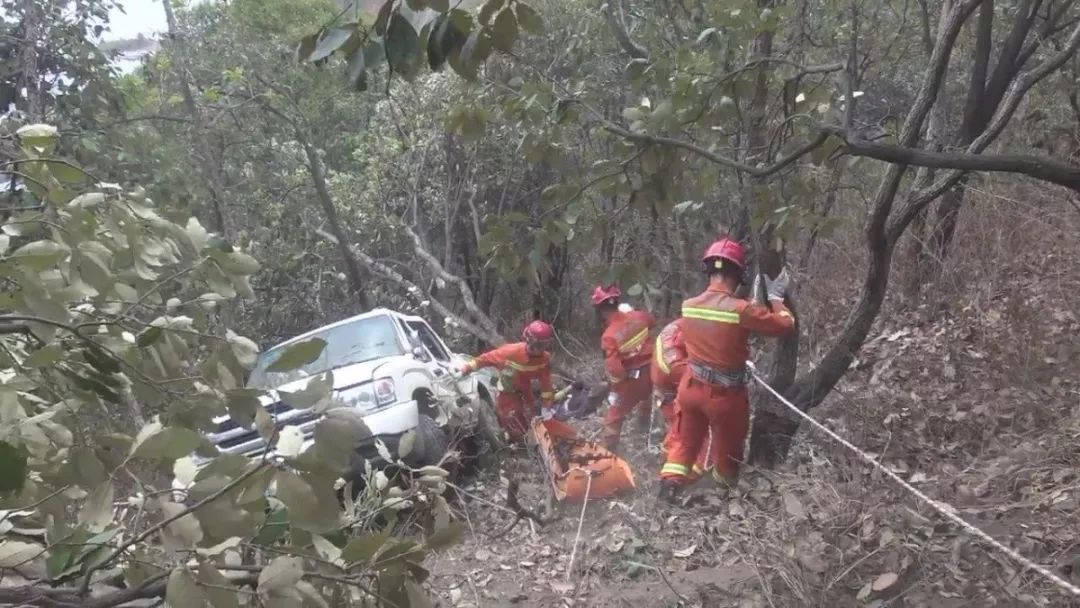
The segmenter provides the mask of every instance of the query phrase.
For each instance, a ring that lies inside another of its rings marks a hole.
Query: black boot
[[[681,493],[682,487],[678,484],[667,481],[661,481],[657,497],[660,501],[672,504],[676,504]]]

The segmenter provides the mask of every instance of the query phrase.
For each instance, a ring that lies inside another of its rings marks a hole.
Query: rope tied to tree
[[[956,514],[956,509],[948,504],[931,498],[913,486],[877,460],[801,410],[772,387],[758,374],[756,366],[748,360],[747,365],[752,377],[781,403],[815,428],[821,431],[893,480],[904,489],[925,503],[966,532],[1008,556],[1025,569],[1034,571],[1059,588],[1075,597],[1080,598],[1080,588],[1059,576],[1044,566],[1037,564],[968,522]]]

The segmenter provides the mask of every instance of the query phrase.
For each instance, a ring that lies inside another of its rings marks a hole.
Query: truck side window
[[[426,323],[411,321],[408,324],[409,328],[417,333],[423,345],[435,359],[442,361],[449,361],[449,355],[438,339]]]

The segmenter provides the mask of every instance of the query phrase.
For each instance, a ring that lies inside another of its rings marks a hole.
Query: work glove
[[[456,371],[457,377],[466,376],[472,372],[472,367],[467,363],[463,363]]]
[[[776,278],[772,279],[765,278],[767,296],[770,301],[783,301],[788,291],[790,283],[790,278],[785,267]]]

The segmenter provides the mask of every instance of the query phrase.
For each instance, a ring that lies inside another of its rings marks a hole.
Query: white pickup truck
[[[352,448],[374,464],[382,460],[376,448],[376,438],[382,441],[396,458],[400,439],[407,431],[415,431],[415,441],[405,460],[414,466],[437,463],[447,450],[450,436],[479,438],[500,447],[504,438],[493,408],[493,376],[482,372],[462,377],[455,373],[466,357],[452,352],[424,319],[381,308],[312,330],[271,348],[260,354],[246,385],[266,390],[261,403],[273,416],[278,427],[295,424],[302,431],[307,449],[320,416],[310,410],[291,409],[278,398],[277,390],[292,392],[303,389],[310,378],[332,370],[334,399],[361,411],[372,436]],[[264,453],[265,442],[254,428],[242,426],[225,416],[215,420],[219,428],[208,437],[222,452],[252,456]],[[318,359],[297,370],[281,373],[267,372],[267,368],[292,344],[320,337],[327,344]]]

